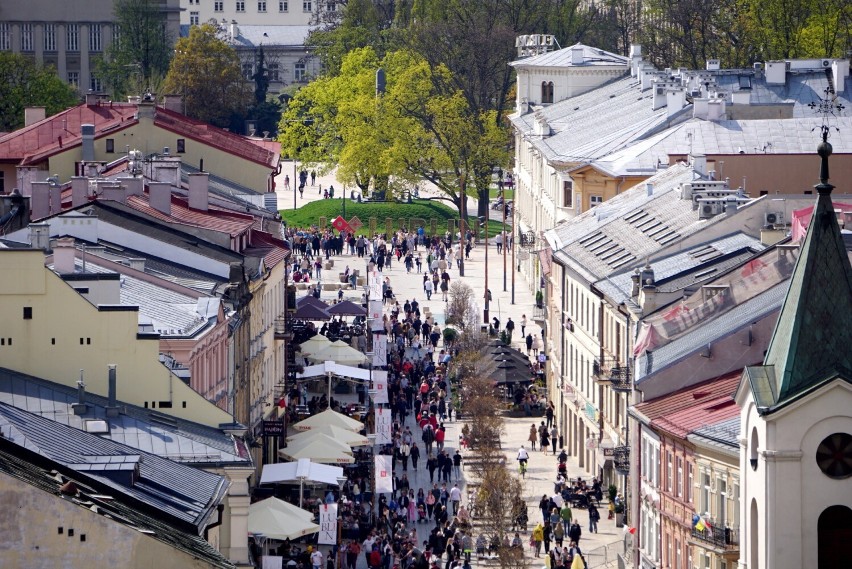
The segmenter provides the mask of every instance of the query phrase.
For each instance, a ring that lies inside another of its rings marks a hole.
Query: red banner
[[[352,231],[348,223],[342,216],[337,216],[331,224],[333,228],[340,232],[347,231]]]

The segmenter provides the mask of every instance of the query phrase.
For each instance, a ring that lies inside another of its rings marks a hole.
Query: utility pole
[[[503,263],[503,292],[507,292],[507,278],[506,274],[507,264],[507,247],[509,246],[508,237],[506,230],[507,202],[504,194],[503,197],[503,203],[501,235]]]
[[[511,263],[512,267],[511,290],[511,304],[514,305],[515,303],[515,273],[517,272],[517,268],[515,262],[515,256],[514,239],[512,239]],[[513,207],[512,218],[512,236],[516,235],[516,226],[514,218],[515,214],[515,210]]]
[[[485,325],[489,323],[489,295],[488,272],[488,222],[489,216],[486,214],[484,222],[485,234],[484,245],[485,243],[485,267],[484,276],[485,288],[484,321]]]
[[[463,173],[460,177],[460,206],[459,210],[460,216],[460,222],[459,227],[460,239],[459,258],[460,262],[459,267],[459,276],[464,278],[464,251],[465,235],[467,228],[467,210],[466,179],[466,175]]]

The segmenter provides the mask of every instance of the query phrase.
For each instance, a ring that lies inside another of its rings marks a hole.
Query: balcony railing
[[[547,315],[546,308],[542,307],[535,306],[533,309],[533,320],[541,321],[545,320]]]
[[[707,526],[704,530],[692,529],[692,537],[700,541],[711,545],[716,548],[726,550],[739,549],[739,533],[737,528]]]
[[[282,317],[278,317],[274,322],[274,338],[278,340],[292,340],[292,334],[293,333],[289,332],[286,318]]]
[[[629,365],[621,365],[616,358],[607,357],[602,360],[600,358],[596,358],[593,363],[593,375],[596,381],[603,384],[608,384],[616,391],[630,391],[632,388],[632,380],[631,371]]]

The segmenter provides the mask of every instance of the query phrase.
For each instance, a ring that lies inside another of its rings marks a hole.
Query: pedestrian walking
[[[580,526],[577,520],[574,520],[569,530],[568,535],[571,541],[579,545],[579,543],[582,531]]]
[[[538,440],[538,432],[535,424],[531,424],[528,440],[530,442],[531,450],[535,450],[535,446]]]
[[[529,357],[530,353],[530,352],[532,348],[534,341],[532,334],[531,333],[526,336],[525,341],[527,349],[527,353]]]
[[[524,337],[525,335],[525,330],[527,323],[527,318],[525,314],[522,314],[520,321],[521,332],[521,336]]]
[[[597,524],[600,518],[600,514],[597,508],[594,504],[590,502],[588,507],[589,517],[589,529],[590,533],[597,533]]]
[[[550,434],[550,438],[552,449],[552,454],[555,455],[557,446],[558,438],[558,431],[555,425],[551,427]]]
[[[507,320],[506,326],[506,330],[509,341],[511,342],[512,337],[515,326],[514,322],[512,320],[510,316]]]

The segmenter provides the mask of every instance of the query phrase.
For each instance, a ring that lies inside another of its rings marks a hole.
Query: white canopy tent
[[[333,361],[323,361],[325,362],[305,367],[303,372],[297,373],[296,377],[302,379],[314,377],[326,376],[329,374],[366,381],[370,380],[370,370],[347,365],[340,364]]]
[[[327,465],[312,462],[308,459],[299,459],[299,461],[264,465],[262,471],[260,484],[275,483],[297,483],[305,481],[334,485],[339,485],[344,475],[341,467]]]
[[[293,425],[296,430],[305,431],[324,426],[329,425],[355,432],[364,429],[364,424],[347,416],[330,409],[327,409],[319,413],[311,416]]]
[[[279,540],[296,539],[308,534],[319,532],[320,526],[313,522],[313,514],[309,512],[273,497],[249,505],[248,530],[250,534],[261,535],[266,538]]]
[[[319,334],[317,334],[306,341],[300,344],[300,349],[302,354],[305,355],[316,353],[331,345],[332,343],[327,337]]]
[[[345,364],[357,364],[366,363],[367,356],[343,342],[339,340],[318,351],[307,356],[307,359],[316,363],[327,361],[339,362]]]
[[[351,447],[358,446],[365,446],[370,444],[369,439],[365,436],[353,431],[329,424],[324,424],[306,431],[302,431],[294,435],[287,437],[288,442],[293,443],[303,440],[311,439],[320,434],[326,435],[337,441],[345,444]]]
[[[324,434],[319,434],[313,438],[288,444],[287,448],[279,449],[279,455],[287,459],[296,460],[303,458],[307,458],[315,462],[337,464],[351,464],[355,462],[351,447],[339,442]]]

